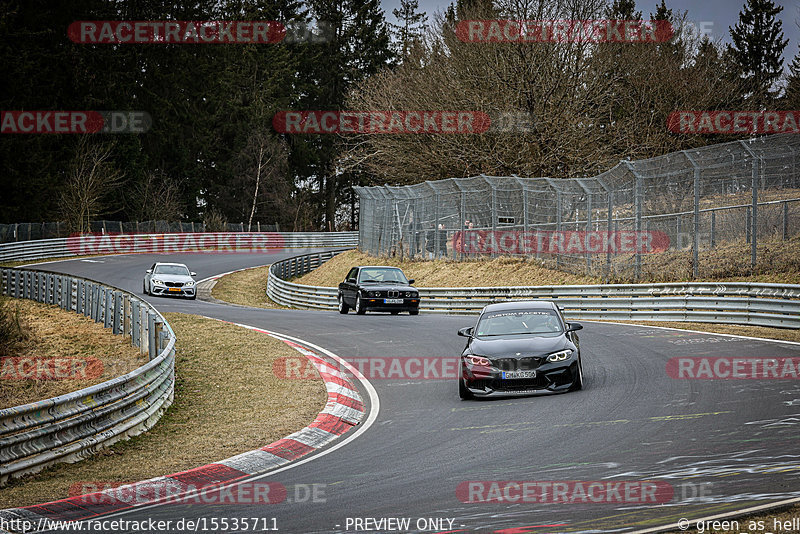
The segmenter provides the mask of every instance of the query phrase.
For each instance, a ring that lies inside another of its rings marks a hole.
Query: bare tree
[[[81,233],[90,231],[91,221],[107,208],[109,196],[119,187],[124,175],[114,164],[112,159],[113,143],[97,142],[85,136],[80,141],[68,172],[66,183],[60,198],[61,212],[71,230]]]
[[[148,171],[141,181],[131,186],[126,195],[129,213],[134,214],[139,221],[150,220],[158,220],[175,221],[181,218],[181,208],[180,189],[176,181],[161,171]]]

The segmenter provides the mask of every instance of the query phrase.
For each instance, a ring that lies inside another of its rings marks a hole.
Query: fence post
[[[715,242],[716,213],[716,209],[712,209],[711,214],[711,227],[710,231],[711,235],[710,237],[711,241],[711,245],[710,243],[711,248],[714,248],[716,243]]]
[[[752,213],[752,206],[748,206],[746,209],[745,229],[746,233],[746,243],[751,244],[751,235],[752,225],[751,221]]]
[[[757,261],[757,225],[758,193],[760,170],[760,159],[752,150],[749,146],[746,141],[740,141],[741,144],[752,158],[752,181],[751,185],[752,193],[752,218],[750,222],[752,228],[750,232],[751,236],[750,245],[751,243],[751,269],[755,268]]]
[[[693,190],[694,194],[693,205],[693,253],[692,258],[693,280],[699,276],[699,263],[698,259],[699,247],[699,227],[700,213],[699,209],[700,189],[700,168],[696,163],[693,157],[686,151],[682,151],[693,167]]]
[[[788,237],[788,202],[784,200],[783,205],[783,210],[782,239],[787,241]]]
[[[635,230],[637,235],[641,232],[642,224],[642,178],[634,168],[630,161],[625,161],[625,164],[634,176],[635,178],[635,194],[634,198],[635,204]],[[641,272],[641,254],[637,247],[635,255],[635,268],[634,277],[637,282],[640,278]]]

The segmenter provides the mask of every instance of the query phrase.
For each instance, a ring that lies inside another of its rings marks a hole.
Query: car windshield
[[[183,266],[175,265],[159,265],[154,269],[154,274],[171,275],[180,275],[189,276],[190,273],[187,267]]]
[[[523,335],[527,334],[542,335],[561,333],[563,329],[555,312],[551,310],[509,310],[483,314],[476,328],[476,336],[480,337],[485,336]]]
[[[367,283],[371,282],[380,283],[388,283],[407,284],[408,280],[400,269],[396,268],[365,268],[360,271],[358,282],[363,283]]]

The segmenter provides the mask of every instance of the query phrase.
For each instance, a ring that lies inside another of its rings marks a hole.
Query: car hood
[[[157,274],[151,274],[152,278],[156,280],[160,280],[166,282],[178,282],[185,283],[193,280],[192,276],[184,275],[179,275]]]
[[[570,346],[565,335],[561,334],[553,337],[518,337],[497,339],[489,337],[480,339],[472,338],[469,347],[473,354],[491,357],[518,357],[522,358],[534,355],[542,355],[561,350]]]

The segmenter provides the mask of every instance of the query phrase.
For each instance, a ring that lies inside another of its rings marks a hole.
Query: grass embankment
[[[115,483],[136,481],[192,468],[266,445],[306,426],[326,404],[326,394],[322,380],[282,380],[273,375],[272,362],[278,358],[298,355],[289,346],[264,334],[214,320],[169,312],[165,316],[174,329],[178,339],[176,362],[176,386],[174,403],[156,426],[146,433],[121,443],[79,463],[58,465],[31,477],[14,482],[0,491],[0,508],[27,505],[67,497],[71,485],[85,481]]]
[[[28,300],[1,298],[0,311],[3,332],[11,332],[3,336],[6,340],[0,346],[0,409],[25,404],[75,391],[113,378],[131,371],[147,362],[147,357],[120,336],[113,335],[112,331],[86,317],[56,307]],[[60,379],[48,379],[48,371],[54,372],[57,361]],[[35,372],[31,362],[42,362]],[[33,379],[26,376],[31,372],[35,373]]]
[[[214,286],[211,293],[212,297],[229,303],[245,306],[260,308],[284,308],[269,299],[266,294],[269,265],[235,272],[220,278]]]

